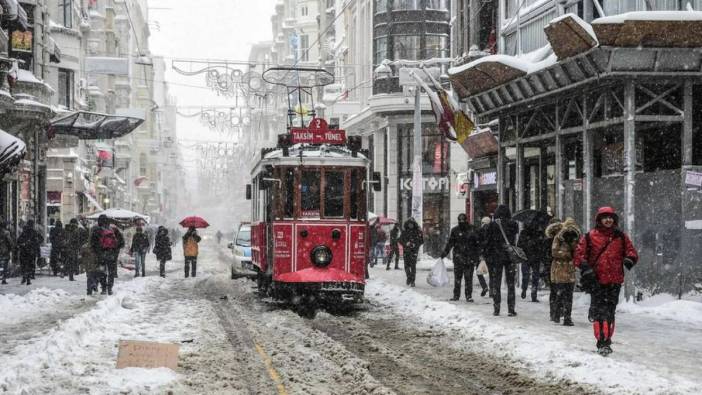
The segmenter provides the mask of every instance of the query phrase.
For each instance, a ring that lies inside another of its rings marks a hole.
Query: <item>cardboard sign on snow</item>
[[[117,369],[131,367],[152,368],[165,367],[174,370],[177,368],[179,345],[175,344],[140,341],[124,340],[120,340],[117,362]]]

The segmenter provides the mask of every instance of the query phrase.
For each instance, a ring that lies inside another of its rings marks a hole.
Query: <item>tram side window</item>
[[[288,168],[283,170],[282,174],[283,174],[284,195],[283,210],[283,217],[288,218],[294,218],[295,185],[295,172],[293,168]]]
[[[301,216],[306,217],[320,217],[320,179],[319,172],[316,170],[312,171],[308,170],[306,171],[302,171],[301,176],[300,189],[301,187]]]
[[[350,219],[358,219],[358,212],[359,200],[362,196],[359,196],[359,186],[358,171],[355,169],[350,171],[350,198],[351,196],[350,205]]]
[[[325,171],[324,196],[325,196],[324,217],[344,217],[344,172],[340,171]]]

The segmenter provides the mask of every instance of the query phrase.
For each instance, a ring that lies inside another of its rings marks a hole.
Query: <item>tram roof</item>
[[[356,157],[352,157],[352,151],[344,146],[322,144],[322,145],[295,144],[289,148],[289,156],[283,156],[283,149],[274,149],[264,154],[253,169],[252,174],[257,174],[262,165],[272,165],[277,166],[294,165],[298,165],[302,164],[312,166],[353,166],[364,167],[369,163],[369,159],[359,151]]]

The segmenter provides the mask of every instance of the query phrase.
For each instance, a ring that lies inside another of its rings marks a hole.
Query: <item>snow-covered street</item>
[[[181,261],[170,262],[166,280],[156,277],[155,262],[149,259],[147,277],[134,279],[129,271],[121,271],[114,296],[84,297],[84,276],[72,284],[64,279],[40,276],[32,287],[19,287],[17,278],[1,289],[0,304],[4,319],[0,325],[1,357],[0,388],[7,393],[101,394],[180,393],[261,393],[265,394],[394,393],[698,393],[701,385],[695,362],[702,346],[698,323],[692,314],[677,317],[673,312],[698,311],[699,301],[671,301],[654,306],[622,305],[613,355],[605,359],[595,354],[590,327],[585,318],[586,299],[576,299],[576,327],[557,326],[547,321],[546,303],[517,302],[518,318],[492,317],[488,299],[477,296],[475,304],[447,301],[451,288],[430,288],[424,281],[430,261],[421,262],[417,289],[404,287],[404,272],[374,267],[365,293],[369,302],[356,311],[336,316],[323,311],[311,320],[271,301],[257,298],[253,281],[229,278],[228,251],[208,240],[203,246],[197,278],[183,279]],[[115,369],[118,341],[127,339],[180,343],[179,369]]]

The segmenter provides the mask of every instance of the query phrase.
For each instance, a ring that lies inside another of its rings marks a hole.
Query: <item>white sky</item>
[[[194,76],[183,76],[171,70],[171,59],[179,58],[247,60],[251,45],[256,42],[271,40],[272,32],[270,18],[274,11],[275,0],[149,0],[149,17],[151,30],[150,47],[153,54],[163,56],[166,61],[167,69],[166,80],[171,83],[169,92],[177,98],[178,106],[201,106],[205,105],[234,106],[234,100],[221,97],[206,87],[204,75]],[[178,117],[178,135],[180,139],[197,140],[222,140],[224,136],[201,125],[197,119]],[[182,108],[180,112],[193,113],[198,110]]]

